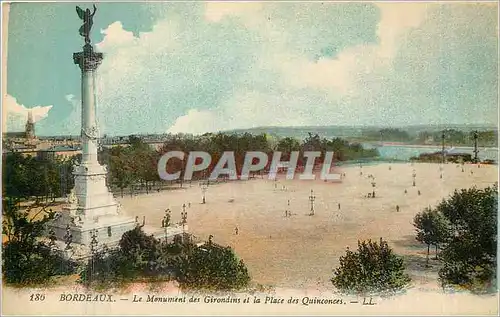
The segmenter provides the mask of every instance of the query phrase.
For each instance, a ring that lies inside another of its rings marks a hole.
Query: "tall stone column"
[[[91,169],[99,165],[97,160],[98,138],[98,130],[96,118],[96,107],[95,80],[96,72],[103,59],[103,54],[95,52],[90,44],[86,44],[82,52],[74,53],[73,58],[75,64],[79,65],[81,72],[82,112],[81,132],[82,142],[82,160],[81,165]]]

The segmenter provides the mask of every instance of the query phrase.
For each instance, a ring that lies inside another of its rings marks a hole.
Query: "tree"
[[[240,289],[248,285],[250,278],[248,271],[243,261],[238,259],[230,247],[223,247],[211,242],[209,242],[201,246],[194,248],[189,256],[185,257],[180,269],[179,281],[183,287],[200,289],[219,290],[227,290]]]
[[[120,152],[116,155],[112,155],[110,158],[110,175],[111,183],[116,186],[120,189],[121,197],[123,197],[123,193],[124,189],[131,185],[133,181],[133,175],[131,171],[129,162],[128,162],[126,154]]]
[[[362,242],[358,241],[358,252],[352,252],[347,248],[346,254],[340,257],[340,266],[334,270],[334,276],[331,280],[334,286],[342,292],[347,293],[353,293],[365,295],[386,292],[391,293],[402,289],[410,282],[410,278],[405,272],[405,266],[402,258],[394,254],[392,250],[381,237],[379,243],[370,240]]]
[[[484,291],[496,288],[495,284],[497,253],[497,240],[498,188],[494,186],[483,189],[474,188],[458,190],[449,198],[443,201],[437,206],[437,210],[445,216],[450,223],[451,235],[449,240],[441,254],[444,265],[439,274],[443,286],[450,285],[455,285],[476,291]]]
[[[3,277],[6,282],[15,284],[30,285],[47,283],[53,275],[71,274],[75,270],[75,265],[69,261],[65,260],[58,254],[47,244],[40,239],[44,233],[47,223],[53,219],[55,214],[38,201],[32,204],[25,209],[20,206],[20,199],[16,198],[4,197],[2,210],[3,220],[3,234],[7,237],[7,241],[3,245]]]
[[[417,230],[416,240],[427,245],[427,258],[426,265],[429,266],[429,260],[430,246],[433,245],[436,247],[436,257],[437,259],[438,248],[439,244],[444,243],[448,236],[449,228],[445,217],[440,213],[436,210],[428,208],[421,212],[417,214],[414,218],[413,224]]]

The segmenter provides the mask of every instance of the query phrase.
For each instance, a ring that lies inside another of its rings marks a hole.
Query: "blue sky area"
[[[484,124],[498,125],[498,35],[497,4],[376,3],[206,3],[99,3],[91,36],[97,50],[106,54],[97,79],[99,124],[102,134],[119,135],[172,132],[198,133],[263,126],[342,125]],[[72,62],[72,53],[80,50],[84,42],[77,32],[81,24],[73,3],[13,3],[10,8],[8,31],[7,97],[2,104],[8,110],[7,127],[9,131],[23,129],[29,108],[34,110],[38,135],[80,134],[80,69]],[[82,9],[92,6],[83,2]]]

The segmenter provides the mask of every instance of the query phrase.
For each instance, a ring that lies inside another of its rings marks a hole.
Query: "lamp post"
[[[443,130],[442,133],[442,164],[446,163],[445,162],[445,130]]]
[[[91,238],[90,245],[90,249],[93,256],[94,256],[97,251],[98,243],[98,230],[96,229],[94,229],[90,231]]]
[[[478,148],[477,144],[478,138],[478,131],[476,130],[477,131],[473,131],[474,147],[474,163],[478,164]]]
[[[54,249],[56,247],[56,243],[57,239],[55,232],[53,229],[50,229],[49,234],[49,245],[51,249]]]
[[[310,208],[311,214],[309,215],[314,215],[315,213],[314,206],[314,202],[316,198],[314,195],[313,191],[311,188],[310,197],[309,195],[309,200],[311,204],[311,210]]]
[[[90,231],[91,241],[90,241],[91,261],[91,270],[90,279],[92,282],[93,278],[93,275],[95,271],[95,256],[97,252],[98,240],[98,233],[97,229],[94,229]]]
[[[206,202],[206,192],[208,188],[208,184],[206,182],[202,182],[200,186],[201,186],[202,196],[202,204],[205,204]]]
[[[164,228],[165,234],[165,242],[168,243],[168,231],[167,233],[168,228],[170,225],[171,214],[171,210],[170,209],[166,209],[165,212],[165,214],[162,221],[162,227]]]
[[[66,250],[70,249],[73,237],[71,231],[71,229],[69,223],[66,228],[66,233],[64,237],[64,240],[66,244],[65,249]]]
[[[185,210],[185,204],[183,204],[183,211],[181,213],[181,222],[182,226],[183,234],[185,233],[185,226],[187,223],[187,212]]]

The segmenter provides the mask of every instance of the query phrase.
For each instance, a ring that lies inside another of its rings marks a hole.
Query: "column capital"
[[[74,64],[78,64],[82,71],[92,71],[96,70],[101,63],[103,59],[103,53],[94,52],[92,47],[90,44],[86,44],[81,52],[73,53]]]

